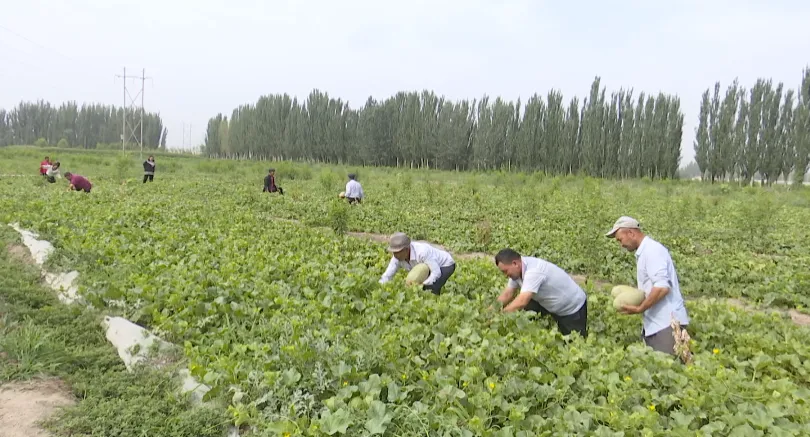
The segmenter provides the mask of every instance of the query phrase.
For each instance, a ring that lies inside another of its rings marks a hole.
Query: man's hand
[[[621,313],[630,315],[633,314],[637,314],[641,313],[645,311],[641,306],[625,305],[623,305],[621,309]]]
[[[645,311],[655,305],[665,296],[670,292],[669,288],[659,287],[654,287],[642,303],[638,306],[626,305],[622,306],[621,312],[624,314],[637,314]]]
[[[511,301],[508,305],[504,307],[502,311],[506,313],[513,312],[520,310],[526,307],[531,300],[534,293],[528,292],[521,292],[518,296]]]

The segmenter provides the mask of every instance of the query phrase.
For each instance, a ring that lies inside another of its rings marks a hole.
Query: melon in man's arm
[[[625,285],[617,285],[612,288],[611,293],[612,297],[616,297],[620,294],[627,291],[641,291],[636,288],[631,286]]]
[[[424,263],[420,263],[413,267],[408,274],[405,281],[407,285],[416,285],[421,284],[427,279],[430,274],[430,269],[428,265]]]
[[[646,296],[644,292],[634,287],[620,285],[613,288],[611,293],[614,298],[613,303],[613,307],[617,310],[621,310],[623,305],[638,306],[645,300]]]

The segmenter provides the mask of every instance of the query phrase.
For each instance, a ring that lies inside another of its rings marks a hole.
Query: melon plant
[[[805,329],[778,314],[739,311],[718,300],[690,300],[686,304],[701,333],[692,365],[676,365],[670,357],[652,352],[638,338],[640,319],[617,314],[607,293],[591,293],[595,309],[587,315],[594,333],[586,340],[559,336],[550,317],[530,321],[529,314],[492,314],[488,309],[505,280],[492,261],[462,258],[448,290],[435,299],[416,287],[403,287],[402,281],[376,284],[388,260],[383,244],[277,218],[324,221],[335,200],[334,185],[323,186],[317,178],[289,181],[291,195],[256,203],[249,175],[234,175],[233,190],[214,190],[220,174],[174,179],[146,190],[128,184],[120,187],[118,170],[98,165],[86,171],[105,177],[91,197],[71,196],[51,202],[64,188],[45,186],[22,190],[11,178],[0,180],[0,218],[38,232],[56,246],[52,271],[81,271],[81,293],[100,308],[108,300],[123,300],[138,323],[160,329],[168,340],[181,344],[190,373],[213,388],[207,396],[226,405],[236,423],[254,435],[349,436],[375,435],[413,437],[428,435],[500,436],[555,435],[670,435],[810,435],[810,352]],[[523,201],[497,195],[497,188],[480,183],[481,202],[473,209],[463,202],[470,194],[463,184],[436,185],[448,208],[436,210],[424,190],[410,190],[406,199],[394,194],[396,176],[368,168],[379,180],[374,203],[345,212],[353,231],[390,233],[401,228],[457,250],[478,250],[473,226],[483,214],[492,220],[492,245],[514,242],[515,247],[534,248],[542,241],[542,251],[572,270],[609,274],[617,280],[634,277],[632,255],[610,256],[622,250],[613,242],[599,237],[571,238],[616,219],[581,213],[606,196],[581,190],[582,180],[573,178],[547,194],[542,227],[531,217],[497,213],[519,211]],[[673,248],[673,258],[702,293],[733,293],[810,304],[810,294],[786,290],[806,290],[807,275],[795,267],[808,259],[808,246],[794,243],[807,240],[810,208],[782,206],[773,234],[787,258],[752,257],[743,250],[744,236],[732,230],[740,197],[722,198],[705,213],[717,220],[689,221],[703,210],[681,209],[671,196],[645,203],[612,205],[616,215],[627,209],[671,211],[657,216],[655,228]],[[30,158],[0,149],[0,174],[19,172]],[[718,250],[694,258],[693,239],[670,233],[694,224],[696,239]],[[219,162],[172,156],[188,169]],[[688,184],[672,196],[691,200],[696,184]],[[800,193],[769,191],[768,196],[806,196]],[[604,191],[630,190],[604,181]],[[82,151],[75,159],[91,159],[99,152]]]
[[[623,305],[629,305],[636,306],[641,304],[646,297],[643,291],[634,287],[623,285],[619,285],[612,288],[611,294],[613,297],[613,305],[614,309],[619,310],[621,309]]]
[[[428,265],[424,263],[420,263],[413,267],[410,271],[406,277],[406,284],[410,285],[419,284],[423,283],[428,277],[430,273],[430,269]]]

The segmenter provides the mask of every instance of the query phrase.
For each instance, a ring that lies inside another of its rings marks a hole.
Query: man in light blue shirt
[[[674,263],[667,248],[643,233],[639,222],[631,217],[622,216],[616,222],[611,230],[605,236],[609,238],[615,238],[627,251],[634,252],[637,260],[637,287],[645,293],[645,300],[638,306],[623,306],[622,313],[633,314],[643,313],[643,322],[642,337],[645,343],[655,350],[675,355],[675,338],[671,323],[673,319],[677,320],[682,328],[686,328],[690,322],[680,290],[678,278]]]

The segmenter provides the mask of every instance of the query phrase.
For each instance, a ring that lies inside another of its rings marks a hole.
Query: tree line
[[[210,157],[284,159],[367,165],[421,167],[462,170],[512,169],[563,174],[581,173],[601,177],[646,177],[663,179],[676,177],[680,161],[683,120],[679,98],[661,93],[654,96],[621,89],[608,95],[596,76],[587,97],[581,103],[576,96],[566,103],[560,91],[552,90],[545,96],[535,94],[524,103],[485,96],[478,100],[451,101],[432,92],[401,92],[380,102],[370,97],[362,107],[353,110],[346,102],[315,89],[302,103],[286,94],[261,96],[255,104],[246,104],[235,109],[229,118],[220,114],[209,120],[203,152]]]
[[[783,83],[774,84],[772,80],[759,79],[748,91],[736,81],[729,85],[721,98],[720,83],[716,82],[712,95],[708,89],[703,93],[695,141],[696,161],[700,168],[703,179],[714,181],[723,180],[734,180],[750,184],[757,174],[768,186],[781,178],[787,182],[790,174],[794,183],[801,184],[805,178],[810,160],[810,69],[804,69],[799,92],[785,88]]]
[[[80,107],[74,102],[66,102],[57,107],[43,101],[22,102],[16,107],[8,111],[0,108],[0,146],[34,144],[57,145],[61,147],[70,147],[90,149],[112,147],[112,145],[122,146],[123,108],[97,104],[85,104]],[[164,127],[160,114],[146,112],[143,118],[143,148],[165,148],[168,130]],[[140,122],[140,113],[126,115],[128,129]],[[126,147],[134,147],[130,138]],[[136,137],[140,135],[140,129],[136,129]]]

